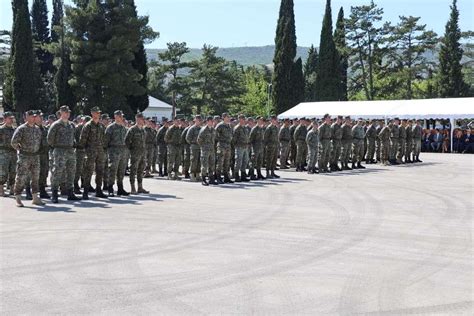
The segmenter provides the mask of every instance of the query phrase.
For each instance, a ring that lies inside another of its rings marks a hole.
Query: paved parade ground
[[[473,255],[472,232],[474,155],[422,154],[424,163],[390,167],[371,165],[367,169],[322,175],[280,171],[282,179],[206,188],[197,183],[146,178],[144,187],[154,194],[110,199],[32,207],[28,200],[23,209],[15,208],[13,198],[0,198],[1,248],[0,313],[4,315],[25,314],[157,314],[178,315],[225,314],[307,315],[330,314],[424,314],[469,315],[473,314]]]

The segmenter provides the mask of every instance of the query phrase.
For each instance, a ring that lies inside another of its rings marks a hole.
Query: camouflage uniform
[[[375,152],[375,148],[377,136],[377,131],[375,127],[372,123],[367,129],[365,135],[365,136],[367,140],[367,152],[366,161],[367,163],[371,163],[373,161]]]
[[[47,140],[48,130],[49,129],[44,126],[39,126],[40,129],[42,133],[42,137],[41,144],[39,152],[40,162],[39,187],[41,192],[45,193],[45,189],[47,185],[47,180],[49,172],[49,148]]]
[[[148,126],[144,128],[145,133],[146,145],[146,168],[145,170],[148,175],[152,170],[153,164],[153,159],[155,146],[156,132],[152,127]]]
[[[331,134],[332,146],[331,159],[330,164],[332,165],[333,169],[340,170],[338,166],[339,157],[340,157],[342,149],[342,126],[336,122],[331,125]]]
[[[186,141],[190,147],[190,169],[193,179],[199,175],[201,166],[200,165],[200,147],[197,140],[201,127],[196,125],[192,125],[188,130],[186,136]]]
[[[76,167],[74,181],[74,185],[76,192],[77,193],[81,193],[76,190],[79,190],[79,179],[84,176],[83,175],[83,169],[85,158],[85,147],[83,147],[80,143],[80,135],[81,135],[84,124],[83,124],[76,126],[75,131],[76,153]],[[84,186],[84,183],[82,183],[82,186]]]
[[[353,166],[354,166],[356,162],[359,166],[363,159],[364,151],[364,138],[365,136],[364,127],[360,125],[355,125],[352,127],[353,147],[352,160]]]
[[[216,171],[219,178],[222,174],[226,179],[230,178],[229,175],[231,156],[231,146],[233,135],[233,131],[231,126],[223,121],[216,125],[215,129],[216,133],[217,151],[217,164]],[[237,171],[236,169],[233,170]]]
[[[114,122],[107,127],[105,131],[105,139],[104,143],[108,153],[108,182],[109,187],[114,185],[116,180],[119,186],[123,186],[123,181],[128,160],[128,149],[125,142],[125,138],[127,133],[127,128],[124,126]]]
[[[319,130],[314,128],[307,133],[306,138],[305,140],[308,148],[308,171],[313,174],[316,170],[316,166],[319,152]]]
[[[245,178],[246,174],[246,169],[248,162],[248,155],[249,135],[247,127],[239,124],[234,129],[233,137],[233,141],[235,149],[235,156],[234,175],[237,181],[239,176],[238,174],[239,170],[241,172],[240,176]]]
[[[167,150],[168,158],[167,156],[168,164],[168,173],[169,171],[168,177],[171,177],[171,172],[174,171],[174,178],[177,179],[179,170],[181,155],[181,129],[175,125],[171,125],[166,132],[164,139],[167,145]]]
[[[146,138],[144,129],[135,124],[130,128],[128,130],[125,137],[125,143],[130,153],[130,182],[133,188],[135,184],[135,177],[140,186],[143,182],[143,173],[145,169],[146,151]]]
[[[257,125],[252,128],[252,129],[249,135],[249,141],[252,148],[251,163],[251,168],[257,170],[257,179],[264,179],[261,173],[261,169],[263,165],[263,149],[264,145],[263,144],[264,128]]]
[[[353,139],[352,134],[352,128],[350,124],[344,123],[341,128],[342,132],[342,149],[341,156],[340,158],[343,170],[350,170],[350,168],[348,164],[352,148],[352,143]]]
[[[158,149],[158,163],[160,176],[163,176],[163,169],[165,174],[166,172],[167,174],[167,146],[165,140],[165,136],[168,129],[168,127],[167,126],[163,126],[158,130],[156,138],[156,142]]]
[[[17,154],[16,150],[12,147],[11,142],[15,130],[12,126],[2,125],[0,127],[0,186],[2,186],[8,181],[12,192],[13,190],[16,173],[17,158]]]
[[[190,166],[191,162],[191,148],[189,144],[187,143],[186,138],[187,133],[190,127],[191,126],[186,126],[183,130],[181,134],[181,142],[182,146],[184,149],[183,158],[183,162],[182,166],[183,172],[186,176],[187,177],[189,177]]]
[[[405,161],[411,162],[411,156],[413,149],[413,131],[412,126],[408,125],[406,127],[406,135],[405,154]]]
[[[293,141],[295,142],[296,146],[297,153],[296,158],[296,166],[297,170],[302,170],[304,167],[306,161],[306,157],[305,153],[307,149],[306,139],[307,133],[308,131],[306,126],[302,124],[300,124],[295,130],[293,137]]]
[[[390,141],[390,159],[393,163],[396,159],[396,156],[398,149],[399,132],[399,128],[397,125],[393,124],[391,128]]]
[[[285,169],[287,164],[291,147],[291,136],[290,127],[287,127],[283,125],[280,129],[279,132],[280,154],[280,165],[282,169]]]
[[[381,146],[381,160],[382,164],[386,165],[389,163],[390,143],[390,133],[391,127],[389,124],[388,126],[384,126],[381,130],[378,136],[380,140]]]
[[[422,127],[416,124],[412,127],[413,141],[413,160],[415,161],[419,161],[419,157],[421,150],[422,135],[423,133]]]
[[[291,165],[293,167],[295,167],[296,161],[297,151],[297,147],[295,142],[294,141],[294,133],[298,125],[294,124],[293,124],[289,127],[290,133],[290,153],[289,153]]]
[[[275,176],[274,171],[276,168],[276,164],[278,153],[278,133],[279,131],[277,126],[271,124],[266,127],[264,134],[264,142],[266,150],[265,156],[267,173],[270,171],[272,176]]]
[[[19,126],[14,133],[10,145],[18,151],[18,156],[14,191],[15,195],[19,196],[30,179],[31,181],[31,188],[33,195],[39,192],[39,182],[40,163],[39,152],[41,144],[42,132],[37,125],[30,126],[26,123]]]
[[[321,148],[321,155],[319,161],[319,167],[320,171],[328,171],[328,164],[330,159],[331,149],[331,129],[330,125],[325,122],[319,127],[319,133]]]
[[[198,136],[197,141],[200,146],[201,150],[201,173],[202,177],[214,175],[215,151],[215,146],[214,148],[215,142],[216,132],[214,128],[206,125],[200,129]]]
[[[96,123],[92,120],[85,124],[81,133],[79,146],[85,148],[86,158],[84,166],[84,180],[85,194],[89,191],[92,176],[95,170],[96,175],[95,176],[96,189],[99,194],[102,187],[106,157],[104,149],[105,127],[102,123]]]
[[[75,128],[72,122],[64,122],[61,120],[57,120],[50,126],[47,137],[47,142],[53,149],[53,165],[51,181],[52,190],[58,190],[61,184],[61,188],[72,192],[76,168],[76,156],[74,147],[75,141]],[[62,187],[63,183],[66,187]]]
[[[397,158],[397,162],[402,163],[402,160],[405,155],[406,137],[407,139],[406,127],[402,125],[400,126],[399,127],[399,136],[398,143]]]
[[[381,161],[381,142],[379,136],[380,133],[382,129],[382,126],[380,125],[379,124],[376,128],[376,152],[375,150],[376,159],[377,161]]]

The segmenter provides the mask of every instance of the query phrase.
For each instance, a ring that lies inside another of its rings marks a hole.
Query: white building
[[[169,120],[171,120],[172,116],[172,105],[166,103],[151,96],[149,96],[149,104],[148,108],[144,111],[143,110],[143,115],[146,117],[150,117],[156,120],[161,122],[164,117],[165,117]]]

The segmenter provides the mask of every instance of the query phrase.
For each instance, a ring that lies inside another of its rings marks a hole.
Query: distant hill
[[[217,55],[228,60],[234,60],[238,63],[245,66],[260,65],[268,65],[273,63],[275,45],[269,45],[268,46],[250,47],[218,48]],[[184,61],[190,61],[199,59],[201,55],[201,49],[190,49],[190,52],[184,56]],[[164,49],[147,49],[147,55],[149,60],[158,60],[158,53],[164,51]],[[297,47],[297,57],[301,57],[304,63],[307,59],[309,47]]]

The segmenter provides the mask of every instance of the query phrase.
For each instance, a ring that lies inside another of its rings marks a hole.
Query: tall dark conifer
[[[294,106],[304,101],[305,97],[305,83],[304,79],[303,70],[302,59],[298,58],[293,64],[293,68],[291,74],[291,85],[290,87],[291,103]]]
[[[51,41],[54,42],[59,42],[60,36],[56,30],[54,29],[61,26],[61,22],[64,14],[63,11],[64,11],[63,6],[63,0],[53,0],[53,11],[51,23]]]
[[[304,72],[305,94],[305,101],[309,102],[318,101],[316,88],[317,82],[317,75],[319,59],[317,50],[312,44],[308,52],[308,56],[306,62],[304,66]]]
[[[333,101],[340,100],[339,90],[340,88],[340,77],[339,56],[333,38],[331,8],[331,1],[327,0],[325,13],[322,26],[319,51],[319,65],[317,90],[318,96],[320,101]]]
[[[294,60],[296,56],[296,37],[294,11],[294,7],[293,0],[282,0],[281,3],[279,16],[276,33],[275,42],[274,69],[274,74],[272,80],[272,95],[273,105],[277,113],[281,113],[294,106],[290,91],[292,84],[292,75],[294,64]]]
[[[438,87],[440,97],[459,97],[466,96],[468,92],[468,87],[464,80],[462,72],[461,60],[463,55],[463,50],[460,44],[461,32],[459,26],[459,12],[456,5],[457,1],[453,0],[451,11],[450,18],[446,25],[444,37],[441,42],[441,47],[439,55],[439,79]]]
[[[31,26],[32,34],[34,42],[34,50],[38,63],[41,76],[45,76],[49,72],[53,72],[53,56],[44,46],[50,43],[50,36],[47,5],[46,0],[34,0],[32,4],[31,13]]]
[[[337,20],[336,24],[336,28],[334,32],[334,40],[335,44],[339,57],[339,64],[338,62],[339,70],[339,81],[340,79],[339,88],[339,100],[347,101],[347,82],[348,60],[348,48],[346,44],[345,22],[344,17],[344,11],[342,6],[339,11]]]

